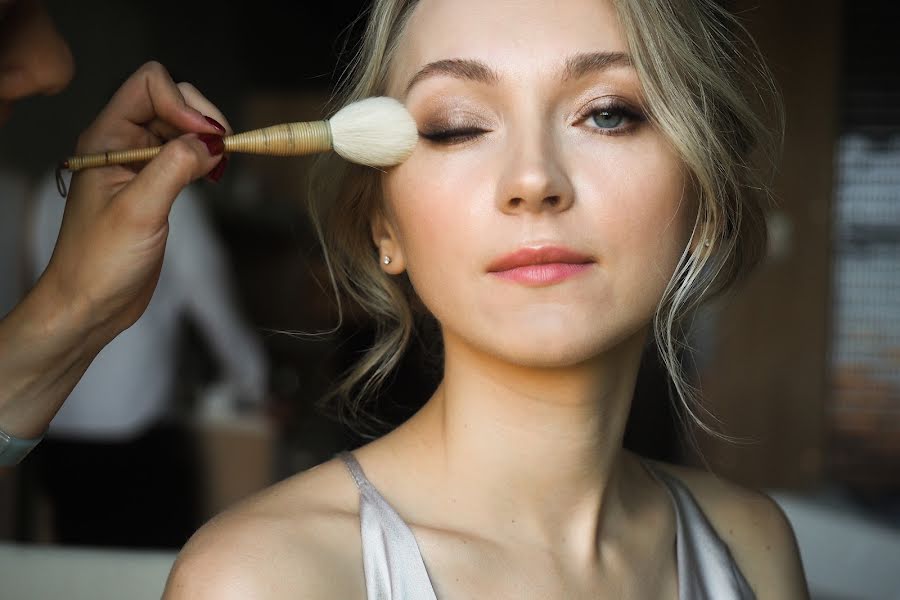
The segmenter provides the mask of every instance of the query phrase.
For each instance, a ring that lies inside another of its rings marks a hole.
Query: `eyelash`
[[[621,127],[608,129],[600,127],[588,127],[602,135],[621,135],[627,133],[646,120],[643,115],[620,102],[615,102],[600,106],[592,106],[581,113],[577,120],[578,123],[583,123],[596,115],[606,113],[612,115],[619,115],[623,117],[627,124]],[[448,145],[462,144],[490,131],[477,127],[465,127],[442,129],[432,131],[420,132],[420,136],[434,144]]]
[[[453,128],[428,132],[420,132],[420,136],[436,144],[452,145],[467,142],[489,131],[484,129],[476,127],[461,127],[454,129]]]

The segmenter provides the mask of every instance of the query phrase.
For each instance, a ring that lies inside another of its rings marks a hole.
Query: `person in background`
[[[52,505],[55,541],[63,544],[171,548],[179,548],[202,522],[201,489],[190,427],[183,415],[175,415],[177,356],[184,317],[195,324],[221,365],[220,388],[232,390],[236,400],[259,408],[267,390],[267,363],[260,343],[244,322],[234,301],[225,253],[201,204],[200,192],[189,187],[181,193],[169,216],[169,238],[158,284],[144,315],[101,350],[52,422],[44,442],[31,458],[40,487]],[[27,212],[27,253],[33,274],[43,273],[51,257],[63,218],[63,208],[54,177],[48,175],[37,188]],[[143,518],[133,519],[136,510]]]
[[[176,198],[189,183],[204,176],[218,181],[225,169],[223,135],[230,131],[226,118],[195,87],[187,83],[176,84],[163,66],[152,62],[141,66],[119,89],[91,125],[80,136],[73,153],[78,154],[166,143],[162,152],[139,171],[117,166],[90,170],[74,175],[65,205],[60,232],[46,269],[26,296],[0,320],[0,468],[16,465],[42,438],[50,422],[97,355],[120,333],[135,323],[148,306],[160,276],[169,231],[168,214]],[[36,94],[53,94],[65,88],[75,73],[71,52],[39,0],[0,0],[0,124],[9,118],[14,103]]]

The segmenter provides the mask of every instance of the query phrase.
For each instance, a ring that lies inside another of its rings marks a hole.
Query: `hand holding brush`
[[[352,161],[375,166],[395,165],[409,155],[417,139],[416,127],[402,105],[391,100],[369,100],[345,107],[326,123],[288,124],[232,136],[224,115],[191,84],[176,84],[160,63],[148,63],[135,72],[122,86],[79,139],[75,154],[66,165],[72,170],[81,169],[72,178],[60,232],[50,263],[27,297],[4,320],[7,342],[16,346],[23,372],[18,378],[36,383],[10,388],[16,394],[3,423],[19,435],[37,434],[28,423],[48,423],[97,353],[118,334],[135,322],[146,309],[159,278],[168,235],[169,211],[182,189],[192,181],[205,176],[217,180],[222,174],[227,152],[254,152],[264,154],[293,155],[332,150]],[[114,164],[122,149],[151,147],[156,146],[136,159],[144,163],[139,170],[87,168],[99,164]]]
[[[414,148],[418,136],[415,122],[401,103],[391,98],[377,97],[363,100],[344,107],[327,121],[287,123],[223,137],[225,153],[245,153],[274,156],[300,156],[333,150],[349,161],[373,167],[386,167],[398,164],[408,158]],[[73,171],[89,168],[149,161],[160,153],[162,145],[143,148],[102,152],[68,158],[61,163],[61,168]]]

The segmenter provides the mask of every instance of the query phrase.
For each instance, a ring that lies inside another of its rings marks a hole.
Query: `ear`
[[[377,211],[371,221],[371,230],[373,242],[379,253],[379,263],[382,270],[391,275],[400,275],[405,269],[405,257],[396,232],[396,228],[381,211]],[[385,258],[391,259],[385,265]]]

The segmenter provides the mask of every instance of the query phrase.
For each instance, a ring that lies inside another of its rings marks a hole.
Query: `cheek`
[[[621,281],[623,290],[638,286],[651,295],[657,295],[669,280],[688,242],[695,211],[683,168],[676,155],[660,140],[650,139],[640,148],[631,147],[621,152],[610,152],[596,159],[589,169],[584,169],[579,184],[582,195],[597,206],[588,212],[588,219],[593,220],[593,228],[598,234],[598,252],[614,278]]]
[[[472,174],[463,163],[445,158],[438,164],[432,158],[415,156],[393,171],[384,179],[384,192],[397,232],[406,263],[406,270],[418,294],[436,315],[440,313],[439,307],[432,304],[446,298],[447,286],[460,277],[468,262],[473,260],[471,249],[480,237],[478,229],[490,220],[490,214],[484,214],[486,206],[473,200],[487,192],[479,186],[487,185],[488,178],[478,173]]]

